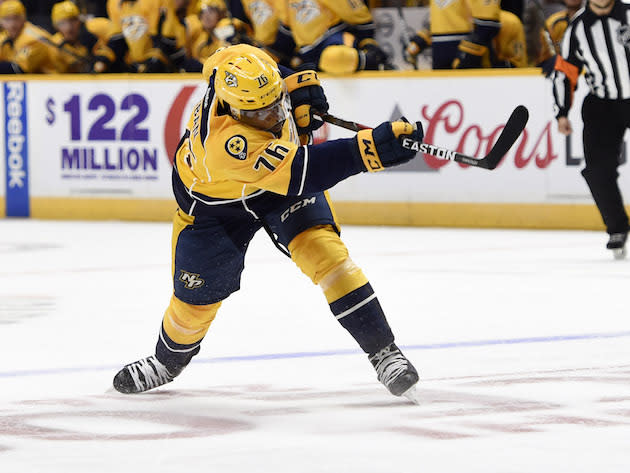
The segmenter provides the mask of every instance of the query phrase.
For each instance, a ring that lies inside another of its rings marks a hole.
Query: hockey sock
[[[361,270],[349,257],[346,247],[330,225],[311,228],[301,233],[290,242],[289,247],[292,259],[305,274],[323,290],[332,312],[342,325],[353,337],[367,354],[375,353],[392,343],[394,338],[380,305],[368,280]]]
[[[394,342],[394,337],[383,311],[370,284],[366,284],[357,289],[330,303],[330,309],[342,326],[353,336],[364,352],[373,354]]]
[[[201,341],[207,332],[211,323],[214,319],[221,303],[206,305],[196,305],[188,304],[172,296],[169,306],[165,312],[156,349],[156,355],[159,361],[168,366],[184,366],[189,363],[190,359],[199,352],[199,348]]]
[[[166,333],[163,324],[156,346],[156,358],[169,369],[174,369],[180,372],[200,350],[200,345],[202,340],[192,344],[177,344]]]

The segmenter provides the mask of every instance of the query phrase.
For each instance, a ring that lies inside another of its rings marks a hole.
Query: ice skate
[[[376,370],[378,379],[393,395],[406,397],[416,404],[418,403],[418,396],[416,392],[416,384],[419,379],[418,373],[412,364],[402,353],[396,345],[393,343],[378,352],[369,356],[370,361]]]
[[[621,233],[614,233],[610,234],[609,240],[605,248],[612,250],[615,259],[624,259],[626,256],[626,251],[625,246],[627,238],[628,232],[623,232]]]
[[[131,394],[140,393],[161,386],[170,382],[181,373],[183,368],[168,368],[164,365],[153,355],[124,366],[115,376],[113,380],[113,386],[119,392],[126,394]]]

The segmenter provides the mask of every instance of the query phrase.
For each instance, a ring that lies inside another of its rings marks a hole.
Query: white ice
[[[421,373],[419,407],[390,395],[378,381],[366,357],[333,318],[319,290],[260,233],[250,247],[240,291],[225,301],[195,361],[171,384],[144,395],[126,396],[111,391],[111,378],[122,365],[152,353],[163,312],[171,294],[169,224],[100,223],[0,220],[0,473],[211,472],[336,473],[477,472],[489,473],[630,472],[630,261],[615,261],[606,249],[603,232],[518,231],[344,227],[342,234],[354,259],[369,276],[401,346]]]

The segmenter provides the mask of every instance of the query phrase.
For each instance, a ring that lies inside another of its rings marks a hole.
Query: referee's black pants
[[[619,161],[625,130],[630,127],[630,100],[608,100],[599,98],[593,95],[588,95],[585,99],[582,106],[583,132],[583,142],[586,165],[582,173],[588,185],[609,234],[627,232],[629,227],[627,214],[624,208],[623,201],[617,182]]]

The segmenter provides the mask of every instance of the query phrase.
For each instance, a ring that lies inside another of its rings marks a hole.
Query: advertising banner
[[[581,138],[580,106],[587,87],[583,83],[579,88],[570,115],[575,131],[570,140],[557,133],[554,116],[551,83],[532,69],[530,75],[523,75],[522,71],[507,71],[500,75],[481,73],[477,76],[449,74],[442,77],[437,73],[412,77],[391,78],[385,82],[376,78],[363,79],[359,86],[351,78],[326,81],[327,94],[331,98],[331,112],[343,118],[374,126],[384,121],[405,117],[410,121],[421,121],[424,126],[426,142],[455,150],[472,156],[481,157],[488,153],[513,109],[521,103],[530,110],[530,118],[524,132],[496,170],[491,172],[421,154],[410,163],[376,175],[359,174],[333,188],[333,198],[343,201],[536,203],[578,203],[591,202],[589,191],[579,172],[583,165]],[[326,136],[330,139],[353,134],[336,127],[328,126]],[[621,187],[630,187],[630,176],[622,176]]]
[[[187,109],[192,107],[193,96],[203,94],[204,88],[200,81],[95,81],[79,80],[64,82],[33,81],[29,86],[29,108],[31,139],[31,153],[34,159],[31,173],[33,186],[32,197],[73,197],[170,198],[171,157],[180,138],[182,124],[187,118]]]
[[[402,117],[424,124],[425,142],[480,158],[489,152],[513,109],[521,103],[530,110],[530,119],[524,132],[496,170],[488,171],[421,154],[408,164],[376,174],[356,175],[334,187],[331,193],[336,203],[423,205],[443,204],[520,205],[592,205],[590,194],[579,172],[583,164],[581,140],[580,106],[587,87],[581,82],[570,117],[575,131],[570,140],[557,133],[550,82],[533,69],[500,71],[371,72],[343,78],[322,77],[332,115],[373,126]],[[67,76],[63,78],[30,77],[3,83],[3,131],[0,142],[5,152],[1,173],[6,215],[66,218],[58,209],[77,208],[71,218],[166,218],[173,210],[171,183],[172,158],[193,106],[202,98],[207,87],[196,75],[166,76],[152,78]],[[349,131],[327,124],[316,134],[317,141],[354,136]],[[621,169],[620,183],[622,190],[630,188],[630,176]],[[162,203],[168,212],[154,210]]]
[[[27,115],[27,83],[19,81],[11,81],[3,84],[4,110],[4,149],[5,173],[6,215],[14,217],[26,217],[30,215],[29,188],[29,139]]]

